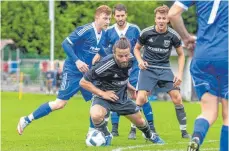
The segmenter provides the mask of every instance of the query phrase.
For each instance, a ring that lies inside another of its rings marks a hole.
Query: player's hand
[[[185,39],[183,39],[185,47],[186,48],[190,51],[193,52],[196,45],[196,38],[194,36],[190,35],[189,36],[189,37]]]
[[[148,65],[148,63],[146,61],[142,60],[138,62],[138,65],[141,70],[143,70],[147,69]]]
[[[174,82],[173,86],[176,88],[180,86],[182,82],[182,76],[178,76],[180,75],[176,76],[175,75],[173,82]]]
[[[137,95],[136,90],[133,86],[133,90],[132,88],[128,88],[128,91],[130,95],[130,99],[135,100],[136,100],[136,93]]]
[[[88,65],[82,61],[81,60],[77,60],[76,63],[76,65],[80,72],[85,73],[89,70]]]
[[[102,93],[102,98],[106,100],[113,101],[111,102],[116,102],[119,98],[115,93],[114,91],[104,91],[103,95]]]

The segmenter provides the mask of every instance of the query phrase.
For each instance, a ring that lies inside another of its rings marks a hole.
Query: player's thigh
[[[94,113],[102,114],[100,115],[104,116],[108,113],[110,112],[111,106],[109,102],[101,98],[97,97],[93,97],[92,100],[92,102],[90,110],[90,115],[92,116],[96,114]],[[100,110],[101,108],[101,111],[98,112],[97,110],[99,109]]]
[[[157,82],[157,75],[155,73],[148,70],[141,70],[140,69],[139,74],[137,85],[136,87],[138,91],[143,90],[148,91],[148,92],[152,90],[155,86]]]
[[[125,103],[122,104],[118,103],[111,103],[111,111],[117,112],[119,115],[128,115],[138,113],[136,112],[140,111],[140,107],[136,105],[134,101],[133,101],[128,98],[125,102]]]
[[[57,98],[63,100],[68,100],[79,91],[80,87],[79,82],[82,77],[83,76],[79,77],[81,76],[76,76],[75,74],[63,73],[63,78],[60,86],[59,91]]]

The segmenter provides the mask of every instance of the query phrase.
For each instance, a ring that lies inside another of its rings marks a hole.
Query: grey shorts
[[[156,68],[152,70],[140,70],[138,80],[137,86],[137,90],[140,90],[153,91],[155,88],[156,87],[160,89],[160,91],[164,92],[168,92],[172,90],[180,90],[180,88],[177,88],[173,87],[173,82],[174,76],[171,70],[172,69],[158,69]]]
[[[128,115],[136,113],[139,111],[140,111],[140,107],[139,107],[134,103],[136,102],[134,102],[128,98],[126,102],[123,104],[118,103],[114,103],[110,101],[108,101],[98,97],[93,97],[92,100],[92,106],[97,105],[95,104],[103,106],[107,111],[107,112],[114,111],[112,112],[116,112],[120,115]]]

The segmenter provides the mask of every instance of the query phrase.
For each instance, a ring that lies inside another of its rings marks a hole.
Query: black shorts
[[[173,86],[174,82],[173,83],[174,76],[171,70],[172,69],[159,69],[155,68],[154,70],[140,70],[138,80],[137,86],[137,90],[141,90],[152,91],[154,90],[156,86],[160,89],[160,91],[164,92],[168,92],[172,90],[180,90],[180,88],[176,88]]]
[[[95,104],[103,106],[107,111],[107,112],[114,111],[112,112],[116,112],[120,115],[128,115],[136,113],[139,111],[140,111],[140,107],[138,107],[135,103],[135,102],[128,98],[125,102],[124,104],[116,103],[106,100],[103,99],[95,96],[95,97],[92,98],[92,106],[97,105]]]

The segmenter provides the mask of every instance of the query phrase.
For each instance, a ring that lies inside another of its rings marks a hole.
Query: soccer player
[[[104,46],[107,54],[113,54],[113,53],[112,49],[115,43],[115,42],[119,40],[119,38],[124,36],[127,37],[130,42],[131,46],[131,54],[133,54],[133,49],[135,45],[140,34],[140,30],[138,26],[130,23],[126,21],[127,19],[127,8],[122,4],[118,4],[114,6],[113,11],[113,16],[116,22],[117,23],[113,25],[107,29],[105,36],[105,42]],[[155,133],[156,133],[155,126],[154,128],[152,109],[150,103],[147,101],[143,106],[143,111],[151,130]],[[130,84],[135,87],[136,87],[138,76],[139,70],[137,61],[134,57],[134,61],[130,75]],[[118,129],[119,119],[119,115],[115,112],[111,112],[112,130],[112,132],[111,132],[113,136],[119,136]],[[136,126],[132,124],[131,125],[131,129],[128,138],[131,139],[136,139]]]
[[[126,37],[121,37],[115,44],[113,48],[114,52],[110,55],[104,58],[87,72],[81,80],[80,82],[80,86],[94,94],[92,101],[92,105],[90,110],[90,114],[93,122],[96,128],[101,131],[105,134],[106,142],[106,146],[110,146],[112,138],[112,134],[108,130],[104,119],[105,115],[112,111],[116,112],[120,115],[124,115],[142,131],[145,135],[147,139],[154,143],[162,144],[164,143],[156,134],[152,133],[148,124],[141,115],[140,111],[140,107],[136,105],[133,101],[128,98],[127,93],[127,88],[134,99],[135,97],[135,89],[129,82],[129,73],[131,69],[133,62],[131,55],[130,51],[131,47],[130,43]]]
[[[142,31],[138,40],[135,47],[134,51],[140,70],[138,82],[137,87],[138,93],[136,101],[136,105],[142,106],[146,101],[146,97],[148,92],[152,90],[157,86],[162,89],[169,94],[175,106],[176,114],[178,121],[179,121],[182,138],[189,138],[189,135],[186,130],[186,114],[182,102],[182,98],[179,87],[182,81],[183,71],[185,60],[183,49],[181,43],[180,36],[171,28],[167,25],[169,21],[167,16],[169,9],[166,5],[156,7],[155,11],[155,21],[156,25],[147,28]],[[171,70],[170,65],[169,59],[171,52],[173,46],[174,46],[178,55],[178,75],[174,76]],[[143,57],[142,59],[140,50],[143,46]]]
[[[219,104],[220,100],[222,105],[222,110],[223,124],[221,129],[220,146],[220,151],[228,151],[228,1],[177,1],[171,8],[169,12],[169,17],[173,27],[181,36],[186,46],[187,47],[192,50],[195,46],[194,54],[190,68],[190,70],[193,80],[195,89],[198,97],[200,101],[201,109],[201,114],[196,118],[194,126],[194,131],[192,135],[192,138],[188,146],[188,151],[198,151],[201,144],[202,144],[210,126],[215,122],[218,116]],[[189,34],[184,25],[181,15],[183,11],[189,9],[187,8],[193,5],[196,5],[196,9],[198,20],[198,30],[196,44],[194,38]]]
[[[62,81],[57,98],[55,101],[48,102],[43,104],[37,109],[33,112],[27,116],[20,118],[17,128],[19,134],[22,135],[24,128],[28,126],[34,119],[38,119],[49,114],[51,112],[60,109],[64,108],[70,98],[80,90],[85,100],[86,101],[91,100],[92,94],[80,87],[79,82],[83,75],[88,71],[92,64],[92,60],[96,53],[100,53],[100,55],[104,56],[105,52],[103,51],[102,44],[104,40],[104,36],[105,32],[103,29],[108,27],[110,22],[111,16],[111,10],[107,5],[102,5],[96,9],[95,16],[95,21],[86,25],[78,27],[63,41],[62,46],[64,50],[67,55],[67,59],[65,61],[63,69],[63,77]]]

